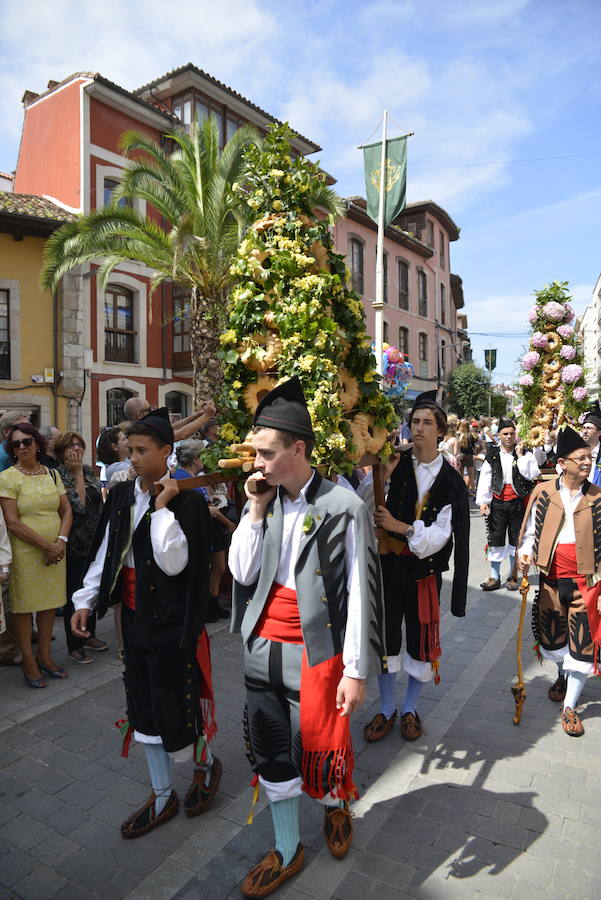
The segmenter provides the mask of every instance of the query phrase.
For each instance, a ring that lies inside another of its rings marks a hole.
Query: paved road
[[[367,746],[360,731],[377,709],[375,684],[370,686],[367,703],[354,724],[357,781],[362,795],[355,807],[355,841],[345,861],[331,858],[320,834],[321,808],[302,798],[302,837],[308,855],[304,871],[276,895],[284,900],[380,900],[453,897],[601,898],[601,860],[597,854],[601,788],[601,691],[598,681],[588,681],[582,700],[585,737],[568,739],[560,728],[558,711],[545,694],[555,672],[539,667],[530,654],[531,637],[527,629],[524,654],[528,694],[521,726],[513,727],[510,682],[515,671],[514,640],[520,596],[503,591],[484,595],[477,587],[487,573],[482,556],[484,529],[474,510],[468,615],[459,621],[446,612],[442,618],[443,652],[442,683],[427,686],[420,708],[428,729],[427,737],[412,745],[404,744],[395,729],[382,744]],[[214,746],[224,765],[224,779],[213,810],[200,819],[190,820],[181,814],[165,826],[135,842],[124,842],[118,826],[147,796],[146,766],[138,746],[123,760],[113,722],[123,714],[121,671],[113,652],[100,654],[93,666],[70,666],[71,677],[36,693],[24,685],[18,669],[0,669],[0,898],[31,900],[103,898],[141,900],[220,900],[239,896],[236,885],[271,843],[271,822],[264,798],[259,801],[252,826],[245,825],[250,806],[249,773],[241,738],[242,660],[240,641],[222,626],[213,626],[213,656],[220,730]],[[185,766],[176,768],[176,789],[183,795],[190,775]],[[57,622],[56,659],[64,659],[61,621]],[[109,621],[100,623],[99,635],[113,640]],[[448,610],[448,581],[442,606]]]

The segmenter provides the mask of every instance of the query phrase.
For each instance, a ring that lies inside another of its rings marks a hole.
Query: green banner
[[[384,224],[388,225],[398,216],[405,206],[406,195],[407,141],[406,137],[392,138],[386,141],[386,166]],[[367,205],[367,213],[374,221],[378,222],[381,163],[381,142],[364,146],[364,159]]]
[[[497,349],[484,349],[485,365],[488,371],[491,372],[496,368],[497,358]]]

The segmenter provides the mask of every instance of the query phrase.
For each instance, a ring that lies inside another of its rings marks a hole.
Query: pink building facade
[[[384,341],[400,348],[414,367],[415,377],[410,387],[408,399],[425,390],[438,389],[440,399],[444,399],[444,389],[449,374],[458,363],[464,361],[464,335],[456,312],[464,306],[461,279],[450,273],[450,245],[459,238],[459,230],[446,211],[431,201],[407,204],[400,216],[386,229],[384,245]],[[335,226],[335,250],[345,255],[354,288],[363,298],[366,311],[368,332],[373,338],[377,230],[376,223],[367,215],[365,200],[359,196],[347,199],[347,214]]]

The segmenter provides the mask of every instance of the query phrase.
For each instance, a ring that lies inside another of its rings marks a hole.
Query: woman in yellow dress
[[[66,603],[66,575],[65,552],[72,521],[72,512],[60,475],[40,464],[39,458],[45,451],[45,441],[32,425],[19,424],[13,427],[5,444],[5,448],[16,464],[0,473],[0,502],[10,536],[13,557],[9,588],[11,612],[11,626],[23,656],[22,667],[25,680],[30,687],[41,688],[48,685],[41,672],[55,678],[65,678],[68,673],[51,659],[51,640],[56,608]],[[32,613],[35,613],[38,633],[37,656],[32,653]]]

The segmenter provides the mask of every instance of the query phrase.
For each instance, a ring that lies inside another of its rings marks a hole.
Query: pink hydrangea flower
[[[564,306],[564,321],[569,323],[574,319],[575,313],[571,305],[567,303]]]
[[[560,351],[560,355],[563,359],[570,360],[574,359],[576,355],[576,350],[573,346],[569,345],[564,345]]]
[[[543,332],[537,331],[532,335],[531,342],[534,347],[541,349],[548,349],[548,338]]]
[[[519,379],[519,385],[526,387],[532,386],[534,382],[534,378],[530,373],[526,372]]]
[[[536,351],[531,351],[526,353],[522,359],[522,365],[525,370],[529,371],[537,365],[540,360],[540,354]]]
[[[574,328],[570,325],[566,324],[562,324],[557,327],[557,333],[565,339],[572,337],[574,333]]]
[[[562,381],[566,384],[573,384],[579,380],[583,373],[582,367],[580,365],[572,364],[564,367],[561,374]]]
[[[586,387],[578,386],[573,389],[573,396],[575,401],[579,402],[585,400],[588,395],[588,391]]]
[[[566,307],[562,304],[556,301],[550,301],[542,306],[542,313],[545,318],[552,321],[563,321],[566,317]]]
[[[531,308],[527,316],[530,323],[532,324],[535,322],[539,314],[538,309],[535,305],[535,307]]]
[[[519,415],[522,411],[523,408],[521,404],[516,404],[513,409],[513,412],[517,415]]]

